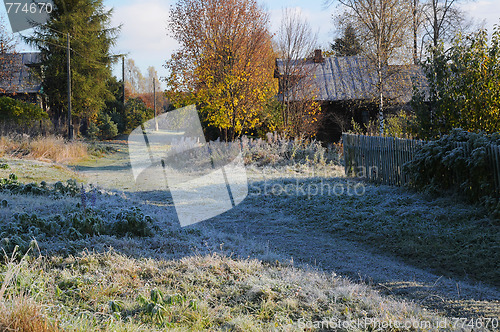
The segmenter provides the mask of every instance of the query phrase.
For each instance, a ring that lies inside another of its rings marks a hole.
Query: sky
[[[104,0],[105,7],[114,9],[112,21],[113,26],[123,25],[114,51],[116,55],[125,53],[134,60],[144,74],[149,66],[154,66],[160,76],[166,76],[167,72],[163,65],[178,46],[175,40],[168,36],[167,31],[168,12],[171,5],[176,0]],[[278,28],[283,8],[298,8],[308,20],[316,33],[317,31],[319,47],[326,49],[335,37],[334,26],[331,17],[339,11],[335,6],[325,7],[322,0],[258,0],[270,13],[271,31],[276,32]],[[485,26],[490,32],[495,24],[500,23],[500,0],[477,0],[475,1],[465,1],[461,6],[469,15],[479,21],[485,20]],[[121,66],[117,65],[114,71],[115,76],[121,75]],[[21,44],[18,51],[30,51],[29,47]],[[0,15],[6,17],[5,7],[0,5]],[[26,30],[21,34],[29,34],[30,30]]]

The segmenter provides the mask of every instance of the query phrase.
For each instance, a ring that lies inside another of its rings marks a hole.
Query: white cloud
[[[465,2],[461,4],[461,7],[467,14],[478,22],[486,21],[485,28],[487,28],[489,32],[491,32],[494,24],[500,24],[500,0],[479,0],[475,1]]]
[[[154,66],[158,72],[160,76],[166,76],[166,71],[162,66],[172,53],[178,46],[177,42],[167,35],[167,23],[169,12],[169,1],[153,0],[147,0],[139,2],[135,2],[128,4],[123,4],[116,6],[113,15],[112,24],[115,26],[122,24],[122,29],[114,51],[117,53],[129,53],[129,57],[135,60],[136,63],[144,74],[149,66]]]

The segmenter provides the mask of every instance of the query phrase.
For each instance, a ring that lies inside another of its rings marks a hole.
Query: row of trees
[[[404,70],[404,65],[414,64],[418,65],[426,54],[425,50],[430,46],[435,49],[444,42],[449,43],[456,34],[467,29],[470,25],[466,19],[466,15],[456,6],[460,0],[356,0],[328,0],[324,3],[328,5],[338,4],[343,13],[336,18],[338,25],[344,28],[344,36],[335,40],[332,46],[332,51],[337,55],[353,55],[361,53],[370,60],[377,73],[376,94],[373,99],[379,108],[379,115],[380,133],[384,133],[384,82],[389,81],[391,86],[399,84],[392,78],[398,76],[398,70]],[[401,65],[398,69],[391,65]]]
[[[347,10],[337,19],[345,29],[344,37],[336,39],[331,48],[336,55],[352,55],[361,53],[369,58],[376,67],[379,80],[377,88],[379,95],[380,132],[387,132],[388,128],[384,128],[382,91],[383,81],[390,80],[391,71],[383,69],[393,64],[407,64],[412,62],[421,66],[424,70],[428,85],[425,89],[417,90],[411,104],[414,112],[409,117],[405,115],[400,116],[399,123],[408,129],[408,133],[424,138],[436,138],[448,133],[454,128],[461,128],[470,131],[483,131],[491,133],[500,131],[500,104],[498,88],[500,84],[498,69],[500,65],[499,43],[500,35],[497,27],[489,43],[487,31],[483,30],[471,32],[471,23],[457,5],[460,0],[414,0],[410,1],[392,0],[336,0],[327,2],[328,4],[337,3]],[[392,117],[390,125],[394,124],[395,118]]]
[[[215,136],[231,139],[245,133],[262,134],[277,130],[292,136],[312,134],[319,117],[319,105],[314,102],[314,92],[310,92],[303,103],[289,103],[290,99],[282,98],[281,103],[276,100],[278,85],[274,75],[276,57],[287,59],[286,72],[291,68],[291,60],[307,58],[316,45],[310,26],[296,12],[286,11],[278,39],[273,43],[268,13],[259,6],[256,0],[180,0],[171,10],[170,30],[182,47],[165,66],[171,71],[166,81],[170,89],[168,95],[177,107],[196,102],[205,123]],[[33,34],[23,39],[41,52],[42,61],[39,74],[42,79],[48,109],[57,131],[65,131],[68,119],[68,77],[67,58],[69,45],[71,58],[72,118],[76,131],[86,135],[107,138],[119,132],[126,132],[151,116],[150,110],[155,103],[153,89],[161,86],[156,70],[151,66],[144,76],[131,58],[124,64],[125,86],[111,74],[111,65],[120,60],[120,56],[111,54],[121,27],[110,26],[112,11],[104,8],[103,0],[55,0],[53,10],[46,24],[36,27]],[[283,87],[296,96],[304,93],[296,89],[307,75],[299,70],[286,75],[295,77]],[[169,105],[165,95],[157,92],[156,104],[160,110],[166,110]],[[7,43],[2,43],[2,49],[7,50]],[[124,106],[124,94],[128,100]]]
[[[314,135],[322,115],[315,97],[317,92],[309,63],[311,53],[317,46],[315,35],[307,22],[296,12],[285,9],[279,32],[273,37],[269,30],[268,14],[253,0],[180,0],[171,8],[169,29],[181,47],[166,64],[171,74],[168,80],[169,96],[177,106],[196,102],[206,123],[224,137],[229,138],[250,132],[278,130],[288,136]],[[421,59],[429,55],[425,51],[427,46],[437,49],[442,42],[450,43],[451,37],[471,26],[457,5],[460,0],[326,0],[325,5],[337,4],[341,10],[336,20],[338,25],[344,30],[344,35],[336,39],[329,53],[340,56],[362,54],[370,60],[377,73],[374,101],[379,107],[380,132],[384,132],[384,117],[387,100],[384,96],[384,89],[397,83],[399,71],[404,70],[406,65],[421,63]],[[279,70],[281,87],[274,84],[273,73],[276,68],[275,58],[280,59]],[[273,98],[279,91],[278,102]]]
[[[438,47],[441,42],[449,44],[456,35],[470,30],[474,22],[460,9],[459,5],[463,0],[382,0],[375,1],[367,0],[326,0],[325,4],[329,6],[337,3],[340,14],[335,17],[336,24],[344,31],[344,37],[336,39],[332,46],[333,52],[337,55],[356,55],[364,51],[368,54],[378,54],[382,58],[394,62],[407,62],[410,58],[414,64],[418,64],[425,59],[428,46]]]
[[[292,137],[315,134],[322,115],[316,97],[317,90],[311,72],[311,53],[318,45],[309,23],[301,17],[297,11],[285,10],[279,31],[275,36],[270,32],[268,13],[254,0],[179,0],[171,8],[169,26],[170,33],[180,43],[180,48],[165,65],[171,74],[165,80],[169,87],[167,95],[176,107],[196,103],[210,134],[228,139],[247,133],[262,134],[271,131],[278,131]],[[126,85],[111,76],[111,64],[120,59],[110,52],[121,28],[110,25],[112,10],[106,10],[102,0],[56,0],[53,12],[47,24],[37,27],[34,34],[26,38],[27,42],[39,49],[43,57],[41,76],[53,120],[60,128],[65,121],[67,112],[67,77],[66,61],[68,40],[71,46],[73,91],[72,102],[74,108],[73,119],[85,134],[89,128],[95,133],[96,127],[109,128],[103,131],[114,133],[113,125],[121,132],[126,132],[153,114],[150,110],[154,103],[153,88],[161,86],[157,74],[152,66],[144,76],[131,59],[125,63]],[[326,4],[337,3],[344,12],[337,22],[344,27],[345,35],[332,43],[332,52],[337,55],[362,54],[372,61],[378,76],[376,100],[379,106],[381,130],[384,122],[384,85],[394,73],[391,65],[419,62],[423,44],[429,44],[433,50],[427,54],[431,60],[435,78],[439,80],[437,61],[444,57],[439,53],[440,42],[463,27],[465,20],[455,4],[460,0],[334,0]],[[157,108],[166,110],[168,104],[164,95],[157,93]],[[276,75],[281,76],[281,86],[277,85]],[[123,105],[124,94],[128,99],[127,105]],[[277,57],[280,61],[276,72]]]
[[[217,135],[230,139],[246,133],[263,134],[270,131],[279,131],[290,136],[308,135],[314,132],[313,127],[318,120],[319,106],[315,103],[313,94],[305,96],[303,105],[293,105],[282,98],[280,104],[276,99],[278,88],[277,80],[273,77],[276,66],[276,58],[288,59],[290,65],[291,61],[308,57],[316,45],[311,29],[308,24],[295,13],[290,11],[285,12],[280,32],[274,44],[269,27],[269,14],[254,0],[180,0],[171,8],[169,28],[173,36],[180,43],[180,48],[165,65],[171,73],[167,80],[169,97],[176,107],[191,103],[196,103],[206,125]],[[295,77],[304,76],[299,73],[294,73]],[[284,88],[291,91],[291,85]]]

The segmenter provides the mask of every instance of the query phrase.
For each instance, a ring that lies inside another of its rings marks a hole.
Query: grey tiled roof
[[[311,60],[307,60],[301,70],[309,75],[309,85],[313,86],[318,101],[368,100],[377,98],[377,85],[378,77],[376,69],[365,57],[357,56],[347,56],[343,57],[326,57],[323,62],[316,63]],[[391,66],[383,72],[383,93],[385,98],[398,102],[406,103],[410,101],[413,93],[413,85],[420,86],[425,86],[425,77],[421,68],[414,65],[406,66]],[[279,59],[276,61],[277,67],[277,74],[282,75],[284,74],[286,64],[284,60]],[[289,64],[292,68],[297,62]]]
[[[4,71],[0,77],[0,94],[8,94],[39,93],[41,89],[41,81],[33,72],[31,68],[40,64],[40,54],[35,52],[29,53],[16,53],[0,54],[0,70]]]

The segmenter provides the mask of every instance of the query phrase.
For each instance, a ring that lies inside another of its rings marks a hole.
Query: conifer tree
[[[113,10],[106,10],[102,0],[54,0],[54,9],[46,24],[36,27],[33,35],[25,38],[28,43],[39,49],[42,57],[42,65],[43,87],[48,99],[51,114],[56,124],[65,119],[67,108],[67,34],[70,34],[73,120],[78,124],[96,120],[99,112],[105,107],[105,101],[114,98],[108,90],[107,83],[111,76],[111,65],[114,59],[110,49],[115,43],[120,27],[111,27],[110,21]]]

